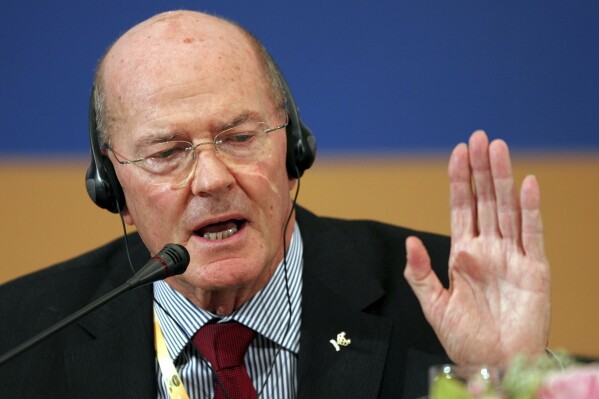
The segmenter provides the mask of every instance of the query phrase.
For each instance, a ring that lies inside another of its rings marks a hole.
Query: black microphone
[[[123,284],[74,313],[1,356],[0,359],[0,365],[64,328],[77,320],[87,314],[124,293],[134,288],[173,276],[181,274],[185,271],[190,261],[190,257],[186,248],[180,245],[171,243],[166,245],[157,255],[152,257],[137,273]]]

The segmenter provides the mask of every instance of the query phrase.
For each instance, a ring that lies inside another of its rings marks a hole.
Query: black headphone
[[[85,183],[87,192],[93,202],[100,207],[116,214],[124,209],[126,203],[123,191],[115,172],[113,164],[102,152],[100,147],[95,108],[94,93],[96,89],[92,86],[89,109],[89,128],[91,155],[91,163],[86,173]],[[317,147],[315,137],[307,126],[301,121],[297,107],[287,82],[281,72],[273,61],[280,79],[285,98],[285,107],[289,120],[286,130],[287,140],[286,167],[289,178],[300,178],[307,169],[311,167],[315,159]]]

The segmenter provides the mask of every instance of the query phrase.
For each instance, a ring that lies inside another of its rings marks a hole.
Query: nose
[[[216,195],[225,191],[231,187],[236,180],[220,157],[219,158],[213,145],[208,145],[194,148],[196,158],[194,167],[192,172],[190,188],[193,194],[199,196],[207,197]]]

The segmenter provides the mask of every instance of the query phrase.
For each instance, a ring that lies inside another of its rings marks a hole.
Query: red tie
[[[217,324],[208,324],[201,328],[194,336],[192,340],[201,353],[210,363],[220,382],[215,378],[215,394],[214,399],[257,399],[257,394],[244,364],[244,356],[250,343],[257,334],[252,330],[237,322],[229,322]],[[223,392],[223,387],[226,393]]]

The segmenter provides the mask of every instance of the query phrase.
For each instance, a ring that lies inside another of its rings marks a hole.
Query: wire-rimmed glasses
[[[126,159],[109,146],[109,149],[121,165],[134,164],[147,171],[152,184],[172,183],[173,188],[181,187],[186,184],[194,168],[197,149],[203,146],[212,146],[220,160],[228,167],[233,167],[258,163],[267,159],[272,155],[273,143],[269,133],[288,127],[288,118],[284,124],[269,128],[266,123],[260,122],[245,123],[240,126],[227,129],[217,134],[212,141],[206,141],[195,144],[187,141],[169,141],[154,143],[140,151],[141,157],[134,159]]]

